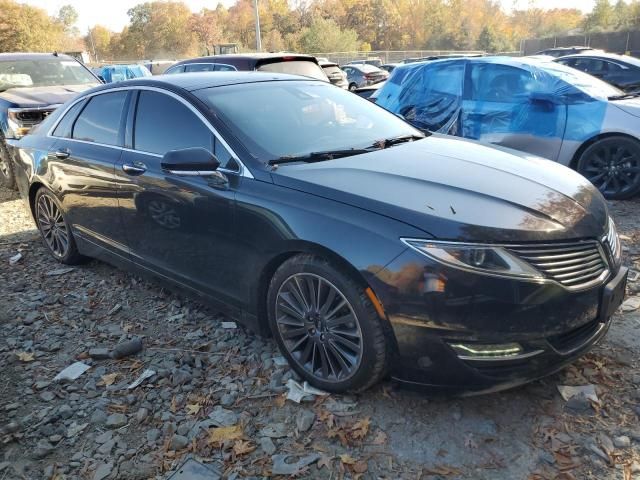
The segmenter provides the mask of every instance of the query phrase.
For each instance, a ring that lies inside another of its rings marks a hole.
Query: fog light
[[[524,351],[521,345],[517,343],[497,344],[467,344],[457,343],[455,344],[450,344],[460,359],[467,360],[472,360],[495,359],[506,358],[521,355]]]

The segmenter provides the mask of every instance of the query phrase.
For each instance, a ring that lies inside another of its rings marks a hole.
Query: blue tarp
[[[105,66],[99,69],[98,75],[103,78],[106,83],[116,82],[135,78],[151,76],[151,72],[145,67],[142,65],[133,64],[131,65],[111,65]]]

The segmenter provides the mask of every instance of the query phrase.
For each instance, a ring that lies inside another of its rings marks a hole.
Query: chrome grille
[[[609,217],[608,233],[607,231],[606,240],[610,249],[611,253],[613,259],[618,259],[620,252],[621,247],[619,237],[613,220]]]
[[[608,273],[608,266],[606,260],[598,243],[594,241],[569,244],[548,244],[507,247],[522,259],[528,262],[547,277],[555,280],[568,288],[575,289],[586,288],[598,282]]]

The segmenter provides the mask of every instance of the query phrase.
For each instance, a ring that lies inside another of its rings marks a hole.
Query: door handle
[[[51,154],[51,152],[49,155],[61,160],[65,159],[69,157],[71,153],[69,149],[67,148],[63,148],[58,150],[57,150]]]
[[[126,163],[122,165],[122,170],[126,173],[130,175],[139,175],[144,173],[147,169],[146,165],[141,162],[135,162],[133,163]]]

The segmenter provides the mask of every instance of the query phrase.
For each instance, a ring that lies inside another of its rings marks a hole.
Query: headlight
[[[422,254],[427,256],[440,263],[460,269],[484,274],[506,276],[532,279],[543,278],[543,275],[530,265],[510,253],[504,247],[479,244],[450,243],[444,242],[414,239],[401,239],[405,244]]]
[[[22,117],[23,113],[22,109],[17,109],[10,108],[8,111],[8,138],[18,139],[29,133],[31,126],[24,125]]]
[[[8,138],[20,139],[31,131],[33,127],[40,123],[60,105],[58,103],[44,107],[24,108],[9,108],[7,121],[8,125]]]

